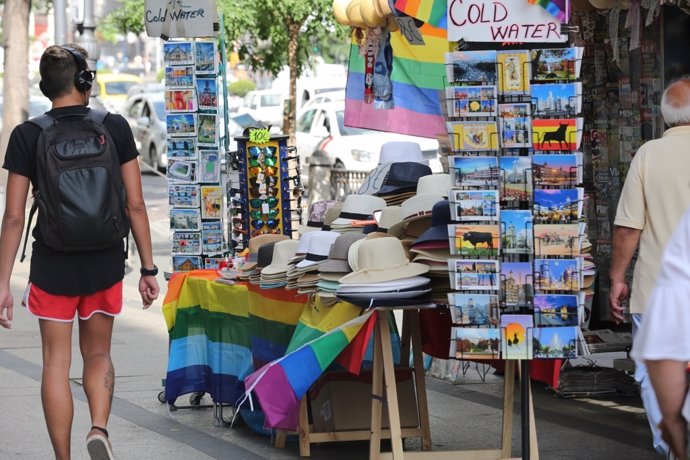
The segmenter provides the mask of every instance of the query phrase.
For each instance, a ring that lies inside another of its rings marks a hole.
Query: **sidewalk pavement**
[[[108,427],[115,452],[119,459],[277,459],[299,459],[298,443],[289,440],[285,450],[272,447],[268,438],[258,435],[242,424],[237,424],[232,428],[215,426],[212,408],[182,409],[171,413],[158,400],[166,370],[168,337],[161,311],[162,295],[149,310],[142,310],[137,290],[138,260],[134,260],[134,271],[125,277],[124,312],[115,322],[112,356],[116,372],[115,398]],[[639,398],[603,400],[567,400],[557,397],[541,383],[533,382],[533,390],[540,459],[658,459],[651,447],[651,437]],[[40,400],[41,352],[37,321],[19,304],[28,276],[28,263],[17,262],[12,281],[15,309],[13,330],[0,330],[0,459],[46,459],[52,457],[52,451],[45,427]],[[433,450],[450,450],[498,448],[500,441],[503,379],[489,372],[484,383],[471,368],[456,385],[428,377],[427,384]],[[75,326],[71,378],[75,407],[72,440],[73,459],[86,459],[85,437],[90,427],[87,404],[81,385],[81,360],[78,348],[78,327]],[[156,185],[154,197],[149,205],[154,236],[154,257],[161,262],[169,257],[167,238],[167,208],[163,205],[165,190]],[[367,459],[368,442],[350,442],[312,445],[312,459]],[[520,456],[519,406],[516,405],[513,439],[513,455]],[[407,450],[420,450],[420,441],[416,439],[406,441]],[[188,404],[187,397],[178,399],[178,405]],[[211,403],[206,395],[201,404]],[[612,356],[602,356],[604,362]]]

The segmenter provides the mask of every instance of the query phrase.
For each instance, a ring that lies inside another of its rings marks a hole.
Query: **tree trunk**
[[[0,164],[3,163],[10,135],[14,127],[27,119],[28,115],[28,80],[29,22],[30,0],[5,0],[3,23],[5,36],[4,50],[5,48],[4,65],[3,90],[2,131],[0,135]],[[0,169],[0,186],[4,187],[6,183],[7,173],[5,169]],[[4,206],[4,201],[0,206]]]
[[[296,140],[295,136],[296,128],[296,83],[298,71],[298,38],[302,23],[290,22],[288,25],[289,40],[288,47],[288,61],[290,76],[289,85],[288,109],[286,112],[286,117],[284,129],[284,133],[289,136],[289,144],[294,146]]]

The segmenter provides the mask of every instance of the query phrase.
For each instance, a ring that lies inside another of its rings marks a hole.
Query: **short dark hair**
[[[62,46],[54,45],[47,48],[42,55],[40,60],[39,69],[41,80],[41,89],[46,97],[52,100],[58,97],[68,94],[75,86],[75,76],[81,70],[78,66],[75,57],[67,50]],[[72,49],[82,55],[85,61],[88,57],[88,52],[83,48],[75,44],[63,45]]]

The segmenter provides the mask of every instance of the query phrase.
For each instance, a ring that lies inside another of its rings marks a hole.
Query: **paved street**
[[[291,440],[283,451],[273,448],[268,440],[240,424],[232,428],[215,426],[212,409],[183,409],[170,413],[157,399],[165,372],[167,357],[167,332],[160,309],[163,295],[149,310],[142,310],[136,289],[138,260],[133,260],[135,270],[125,278],[125,310],[116,322],[113,346],[113,359],[117,375],[113,413],[108,427],[116,454],[120,459],[294,459],[299,457],[297,443]],[[541,459],[660,459],[650,447],[651,439],[639,398],[626,398],[614,400],[565,400],[556,396],[542,384],[533,383],[540,455]],[[0,459],[47,459],[52,454],[40,406],[40,340],[37,324],[18,304],[27,281],[28,263],[17,263],[12,285],[16,308],[13,331],[0,330]],[[427,378],[433,446],[435,450],[498,448],[501,424],[502,378],[489,373],[486,382],[481,382],[474,370],[470,370],[459,384],[454,385],[432,378]],[[157,176],[143,175],[145,192],[151,217],[156,262],[161,269],[169,270],[169,258],[166,179]],[[75,404],[75,417],[73,427],[73,459],[87,458],[84,440],[89,428],[88,410],[80,383],[81,365],[75,331],[71,377]],[[311,456],[316,459],[367,459],[368,444],[364,442],[314,445]],[[513,455],[520,455],[519,411],[515,411]],[[418,440],[408,440],[405,446],[412,450],[420,449]],[[187,404],[186,398],[180,398],[178,404]],[[608,363],[612,357],[608,356],[601,361]]]

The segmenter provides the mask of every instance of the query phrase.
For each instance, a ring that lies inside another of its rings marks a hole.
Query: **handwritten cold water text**
[[[468,0],[450,0],[450,4],[448,9],[450,22],[455,26],[459,27],[482,24],[486,24],[489,28],[493,41],[539,39],[545,40],[556,39],[560,37],[559,23],[555,21],[546,23],[518,23],[511,21],[510,9],[508,5],[512,0],[496,1]]]
[[[184,21],[194,19],[204,18],[205,11],[204,8],[190,9],[190,5],[184,5],[180,2],[169,1],[168,4],[173,9],[159,7],[157,13],[152,10],[147,10],[145,13],[145,20],[148,22],[166,22],[166,20],[175,21]]]

